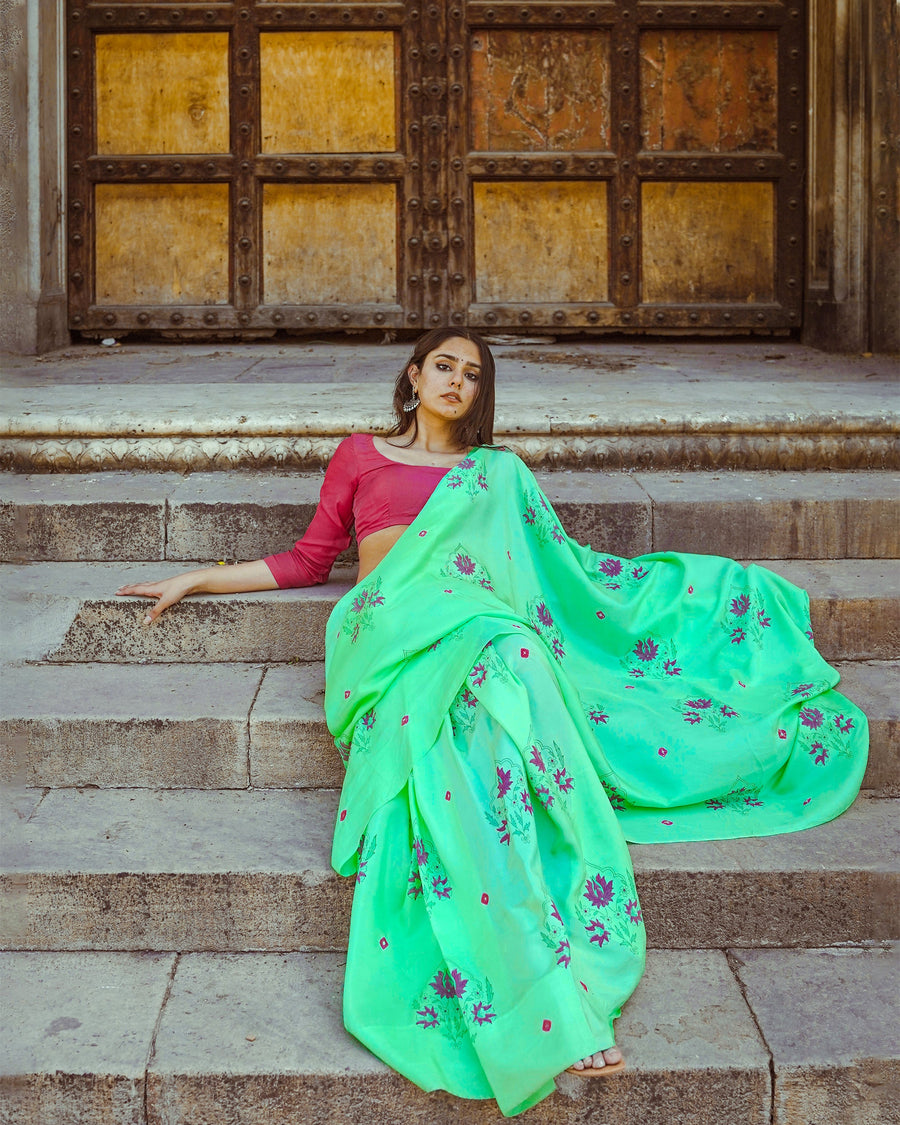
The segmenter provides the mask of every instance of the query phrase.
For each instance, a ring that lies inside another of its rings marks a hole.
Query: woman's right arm
[[[225,566],[213,566],[183,573],[167,579],[123,586],[115,594],[123,596],[140,596],[158,599],[143,620],[149,625],[166,609],[192,593],[234,593],[308,586],[325,582],[337,555],[348,546],[353,515],[353,499],[358,483],[358,470],[352,440],[348,437],[338,447],[326,471],[316,511],[307,531],[291,550],[258,560]]]
[[[116,594],[122,596],[140,596],[158,599],[143,620],[148,625],[166,609],[178,602],[187,595],[199,593],[233,593],[277,589],[278,584],[267,564],[262,559],[225,566],[214,566],[183,573],[167,579],[124,586],[117,590]]]

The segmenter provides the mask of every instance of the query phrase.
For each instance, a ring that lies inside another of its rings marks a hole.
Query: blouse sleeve
[[[340,443],[326,470],[316,511],[307,531],[291,550],[268,556],[263,560],[269,568],[279,588],[305,587],[326,582],[337,555],[348,546],[350,541],[350,530],[353,520],[353,501],[358,483],[358,467],[351,437]]]

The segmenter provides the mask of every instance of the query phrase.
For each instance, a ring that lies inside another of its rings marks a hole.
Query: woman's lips
[[[443,398],[450,402],[457,404],[461,403],[461,397],[454,392],[449,392],[442,395]]]

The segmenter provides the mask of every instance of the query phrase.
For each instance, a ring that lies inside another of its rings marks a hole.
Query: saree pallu
[[[446,475],[420,514],[379,566],[340,600],[329,621],[326,638],[326,718],[347,767],[331,857],[336,871],[356,879],[344,995],[344,1024],[368,1048],[419,1086],[473,1098],[495,1097],[504,1116],[525,1111],[554,1089],[553,1079],[576,1059],[613,1045],[613,1021],[640,978],[645,952],[644,925],[626,843],[721,839],[795,831],[827,821],[846,809],[858,791],[867,758],[867,723],[857,707],[833,690],[838,678],[812,645],[807,594],[766,569],[712,556],[660,553],[629,559],[593,551],[568,538],[530,471],[509,451],[478,448]]]

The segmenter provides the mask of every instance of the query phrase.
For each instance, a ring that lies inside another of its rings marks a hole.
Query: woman
[[[645,945],[642,917],[625,842],[727,838],[789,831],[830,820],[853,801],[865,765],[866,721],[855,707],[832,690],[838,678],[810,643],[807,595],[768,571],[718,558],[663,553],[630,560],[595,553],[567,538],[531,474],[513,454],[493,446],[494,362],[485,342],[467,330],[439,329],[421,338],[395,386],[396,426],[386,438],[357,434],[341,443],[329,467],[314,520],[293,551],[228,568],[215,567],[117,591],[157,598],[147,623],[188,593],[240,591],[322,583],[355,521],[360,561],[358,581],[331,613],[326,636],[326,718],[347,766],[331,855],[336,871],[356,878],[344,996],[345,1026],[375,1053],[425,1089],[443,1088],[465,1097],[495,1097],[505,1116],[523,1111],[551,1092],[561,1070],[604,1076],[623,1068],[611,1025],[642,974]]]

